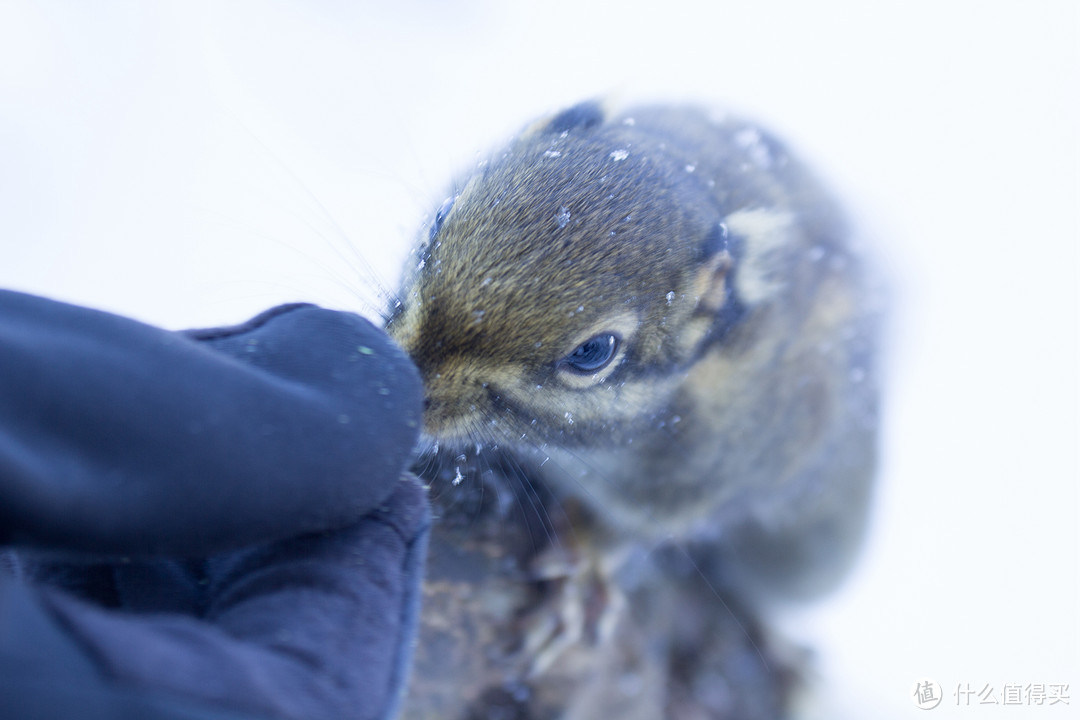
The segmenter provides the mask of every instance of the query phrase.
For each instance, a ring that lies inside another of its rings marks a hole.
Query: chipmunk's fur
[[[835,202],[784,146],[753,124],[687,107],[643,107],[609,118],[598,104],[585,102],[531,128],[460,183],[413,256],[387,329],[419,366],[426,388],[425,432],[445,445],[490,443],[544,453],[543,480],[583,500],[612,531],[645,537],[723,535],[734,569],[750,582],[802,593],[831,584],[859,543],[874,469],[877,394],[874,355],[878,308]]]

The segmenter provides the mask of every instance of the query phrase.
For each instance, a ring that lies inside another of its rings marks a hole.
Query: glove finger
[[[418,436],[421,396],[418,376],[409,359],[379,330],[358,316],[307,306],[284,306],[237,328],[182,334],[158,329],[126,318],[18,293],[0,291],[0,502],[0,543],[93,553],[199,555],[347,525],[383,502]]]

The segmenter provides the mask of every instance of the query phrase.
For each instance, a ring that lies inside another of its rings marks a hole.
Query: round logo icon
[[[916,707],[925,710],[933,709],[939,705],[942,699],[942,693],[941,686],[933,680],[926,678],[922,678],[913,683],[910,693],[911,698]]]

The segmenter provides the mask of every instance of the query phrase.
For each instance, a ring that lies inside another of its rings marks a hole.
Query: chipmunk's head
[[[425,431],[439,439],[529,439],[571,445],[603,439],[617,443],[663,408],[685,370],[706,342],[724,334],[744,310],[737,291],[737,261],[744,254],[711,178],[695,172],[698,160],[665,131],[645,129],[629,116],[606,121],[600,106],[587,102],[533,127],[465,180],[441,208],[411,260],[399,303],[387,329],[419,366],[426,390]]]

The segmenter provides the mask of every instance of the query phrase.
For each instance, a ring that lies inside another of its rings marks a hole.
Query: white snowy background
[[[849,2],[595,2],[400,1],[64,2],[0,0],[0,285],[106,309],[172,328],[233,323],[277,302],[301,299],[359,311],[372,306],[371,273],[391,286],[417,227],[441,199],[451,177],[533,118],[583,98],[688,99],[736,107],[776,129],[828,177],[868,229],[893,280],[894,300],[882,481],[874,533],[857,573],[841,592],[786,619],[789,633],[818,647],[822,693],[810,717],[844,718],[920,716],[909,695],[920,677],[938,681],[946,697],[931,717],[1065,718],[1080,712],[1078,660],[1077,434],[1078,55],[1078,4],[1069,0]],[[957,706],[956,685],[992,688],[1001,704],[1006,685],[1070,683],[1068,706]]]

